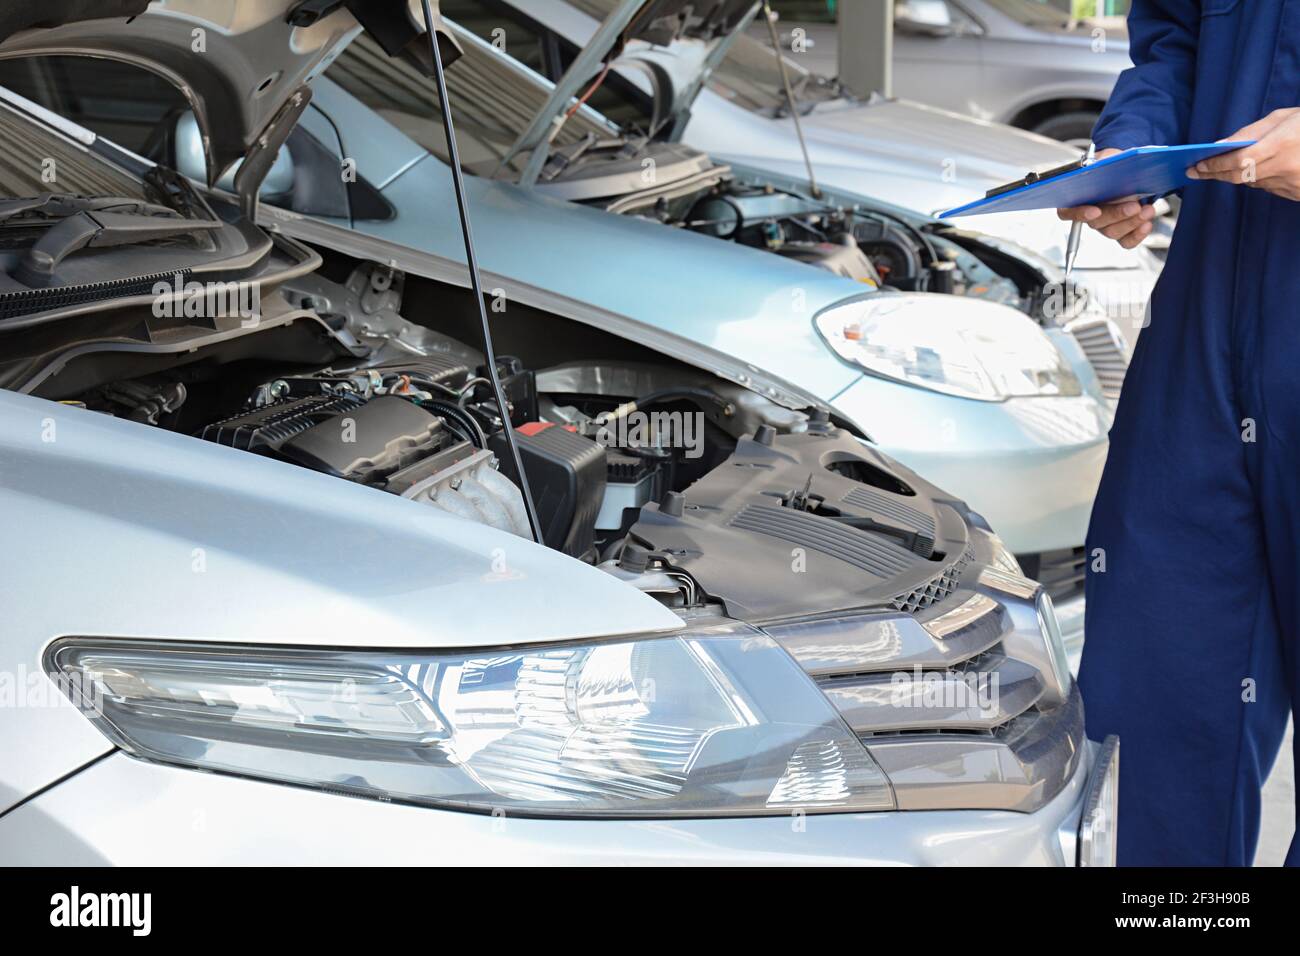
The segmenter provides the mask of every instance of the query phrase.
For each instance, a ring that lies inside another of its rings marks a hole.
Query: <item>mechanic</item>
[[[1092,135],[1099,150],[1237,139],[1257,139],[1256,144],[1196,165],[1184,194],[1176,233],[1124,386],[1088,537],[1087,635],[1080,676],[1090,736],[1121,735],[1120,865],[1251,865],[1260,826],[1260,791],[1280,745],[1297,693],[1297,633],[1300,617],[1300,201],[1300,0],[1133,0],[1128,22],[1133,67],[1122,75]],[[1153,210],[1133,202],[1058,210],[1131,248],[1150,232]],[[1292,842],[1286,864],[1300,864],[1300,843]]]

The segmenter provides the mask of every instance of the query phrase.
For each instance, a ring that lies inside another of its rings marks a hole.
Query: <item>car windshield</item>
[[[464,54],[446,74],[463,169],[475,175],[492,176],[516,139],[524,132],[551,92],[550,85],[515,61],[461,33]],[[433,83],[401,58],[387,56],[379,45],[364,34],[351,43],[326,71],[325,76],[384,118],[445,163],[449,158]],[[605,138],[618,132],[612,125],[602,124],[596,113],[582,109],[568,119],[553,142],[553,148],[574,144],[589,135]],[[515,156],[510,165],[515,175],[523,171],[528,155]]]
[[[708,88],[746,109],[778,116],[787,109],[781,76],[775,52],[769,43],[741,33],[732,43],[722,61],[714,70],[709,79]],[[782,55],[796,101],[802,108],[840,96],[838,85],[795,62],[791,57]],[[618,0],[565,0],[570,4],[599,19],[604,19],[616,8]]]
[[[6,103],[0,103],[0,198],[29,197],[52,193],[86,196],[117,196],[143,200],[147,199],[142,183],[109,165],[76,143],[14,111]],[[1,87],[6,98],[13,94]]]
[[[770,44],[742,34],[735,39],[723,60],[711,75],[708,85],[711,90],[748,109],[775,115],[785,111],[787,106],[777,56]],[[811,71],[788,56],[781,54],[797,104],[804,107],[836,98],[841,95],[837,84]]]

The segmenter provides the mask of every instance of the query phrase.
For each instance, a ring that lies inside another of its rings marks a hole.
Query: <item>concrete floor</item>
[[[1290,844],[1295,827],[1295,780],[1294,755],[1292,739],[1294,728],[1290,728],[1274,768],[1263,790],[1263,800],[1261,834],[1255,862],[1255,866],[1281,866]]]

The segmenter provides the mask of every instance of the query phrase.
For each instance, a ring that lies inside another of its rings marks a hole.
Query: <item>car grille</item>
[[[1070,549],[1063,549],[1016,556],[1025,576],[1037,580],[1044,586],[1054,603],[1059,604],[1082,595],[1084,591],[1086,564],[1086,549],[1082,546]]]
[[[944,601],[953,594],[959,583],[963,572],[974,556],[968,549],[962,556],[927,583],[893,598],[891,604],[895,609],[909,613],[925,609]]]
[[[1110,318],[1086,318],[1069,323],[1066,328],[1075,339],[1097,375],[1104,394],[1112,401],[1118,400],[1129,364],[1127,341],[1119,328]]]
[[[985,587],[981,575],[948,571],[942,586],[951,590],[944,599],[914,611],[865,612],[860,617],[769,624],[766,629],[808,673],[889,777],[900,809],[996,809],[1032,812],[1053,798],[1075,773],[1084,746],[1082,706],[1076,687],[1062,699],[1042,666],[1023,659],[1024,629],[1038,627],[1031,581],[1022,596]],[[966,568],[974,556],[962,555],[955,565]]]

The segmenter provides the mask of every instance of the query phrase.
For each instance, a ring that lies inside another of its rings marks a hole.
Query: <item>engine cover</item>
[[[843,430],[815,425],[806,433],[778,436],[764,426],[755,437],[740,440],[732,457],[680,494],[643,508],[619,563],[624,570],[635,571],[650,566],[687,573],[710,596],[724,603],[728,615],[751,622],[870,606],[915,610],[955,590],[969,561],[966,506],[884,458]]]
[[[340,478],[373,485],[452,514],[525,537],[532,537],[520,488],[498,472],[498,460],[489,449],[478,449],[458,438],[439,416],[404,397],[388,394],[365,399],[358,395],[323,393],[282,399],[209,425],[199,433],[203,439],[275,457]]]
[[[199,437],[247,450],[270,454],[334,476],[372,484],[405,466],[426,457],[450,443],[452,437],[438,417],[401,397],[386,395],[365,400],[355,396],[322,394],[282,400],[209,425]]]

